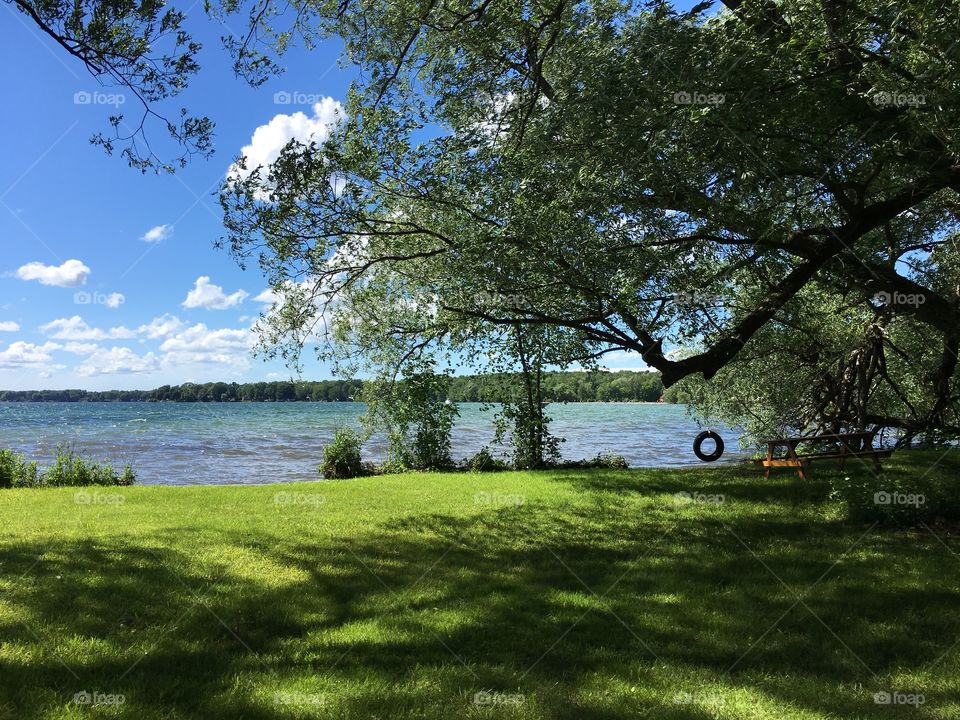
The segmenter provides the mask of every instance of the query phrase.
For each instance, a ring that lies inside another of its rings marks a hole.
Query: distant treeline
[[[323,381],[285,381],[242,383],[215,382],[198,384],[167,385],[151,390],[109,391],[59,390],[25,391],[0,391],[0,402],[232,402],[291,402],[295,401],[344,402],[359,398],[363,383],[359,380],[327,380]],[[545,374],[543,384],[544,401],[552,402],[631,401],[658,401],[664,392],[659,374],[651,372],[550,372]],[[502,400],[510,387],[516,387],[520,377],[510,373],[452,377],[448,398],[455,402],[495,402]]]
[[[651,372],[546,372],[542,383],[544,400],[549,402],[638,401],[654,402],[659,400],[664,392],[659,373]],[[516,388],[521,381],[519,374],[486,374],[453,378],[448,398],[457,402],[495,402],[503,398],[506,388]]]

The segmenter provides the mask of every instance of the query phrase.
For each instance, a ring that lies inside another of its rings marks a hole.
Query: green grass
[[[767,480],[754,468],[390,476],[281,486],[0,490],[0,718],[639,718],[689,720],[696,718],[960,718],[960,546],[951,527],[885,528],[846,521],[842,507],[828,499],[830,471],[823,465],[806,484],[787,472]],[[910,478],[930,473],[960,477],[956,452],[930,470],[938,454],[896,455],[886,472]],[[82,690],[125,696],[123,705],[77,705],[72,696]],[[877,706],[874,692],[921,693],[923,705]],[[676,493],[722,497],[722,502],[688,502]]]

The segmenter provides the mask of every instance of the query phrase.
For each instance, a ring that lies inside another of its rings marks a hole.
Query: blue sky
[[[345,94],[355,71],[338,66],[339,42],[327,42],[311,51],[293,50],[285,59],[287,72],[254,90],[235,77],[219,38],[233,30],[205,16],[199,1],[188,12],[187,27],[204,46],[199,58],[201,70],[183,95],[157,108],[173,115],[181,105],[216,121],[216,153],[212,160],[196,159],[174,176],[142,175],[88,142],[92,133],[105,131],[119,94],[124,101],[118,108],[131,119],[139,117],[138,103],[123,88],[104,87],[5,2],[0,10],[0,65],[3,69],[5,162],[0,163],[0,240],[4,249],[0,266],[0,389],[76,388],[101,389],[147,388],[190,381],[250,381],[291,377],[282,363],[266,363],[249,355],[253,337],[250,326],[266,305],[257,299],[267,286],[256,266],[242,271],[225,251],[212,247],[222,232],[221,213],[214,194],[231,163],[242,151],[253,159],[266,160],[292,136],[321,130]],[[303,377],[318,379],[331,377],[328,368],[308,359]],[[637,366],[636,359],[611,357],[607,364]]]
[[[212,246],[221,233],[221,215],[214,193],[233,159],[250,143],[255,131],[279,116],[303,112],[304,118],[279,119],[261,135],[253,154],[267,151],[295,130],[311,127],[312,104],[325,98],[343,99],[353,73],[337,66],[338,43],[289,55],[289,72],[254,90],[235,77],[218,38],[231,30],[205,17],[199,2],[188,13],[188,29],[205,45],[200,57],[202,68],[185,94],[160,108],[172,113],[183,104],[194,113],[207,114],[216,121],[216,155],[209,161],[197,159],[174,176],[141,175],[87,142],[92,133],[107,130],[106,117],[115,112],[110,94],[120,94],[125,100],[118,109],[132,119],[139,116],[136,100],[120,88],[102,87],[79,64],[57,48],[8,4],[3,4],[0,43],[5,106],[2,121],[7,156],[0,166],[0,240],[4,249],[0,266],[0,388],[139,388],[186,381],[271,379],[290,375],[283,365],[249,358],[250,324],[265,306],[255,298],[267,287],[256,266],[243,272],[226,252]],[[327,369],[314,362],[306,367],[307,377],[330,377]],[[74,98],[93,100],[79,105]]]

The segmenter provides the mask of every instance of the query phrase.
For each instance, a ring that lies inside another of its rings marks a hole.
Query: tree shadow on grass
[[[810,523],[781,513],[768,516],[662,502],[658,512],[640,516],[627,504],[609,501],[603,508],[520,506],[463,517],[431,515],[395,521],[351,537],[263,535],[226,531],[218,537],[188,526],[146,536],[65,541],[56,546],[26,543],[0,548],[4,579],[0,620],[0,717],[67,716],[79,710],[70,700],[81,689],[125,695],[124,706],[85,708],[95,714],[149,718],[412,717],[486,717],[669,718],[687,720],[723,715],[723,707],[743,702],[773,718],[799,711],[854,718],[890,717],[890,708],[873,704],[871,694],[881,690],[925,691],[927,704],[911,717],[960,702],[951,647],[960,635],[955,592],[956,560],[930,538],[922,542],[836,523]],[[222,560],[201,561],[189,550],[205,542],[223,548]],[[252,562],[244,572],[230,563],[237,553]],[[911,675],[923,688],[894,686]],[[660,493],[680,486],[664,480]]]
[[[772,501],[801,503],[821,501],[829,491],[829,482],[834,470],[833,466],[822,466],[805,481],[800,481],[795,473],[779,471],[766,478],[761,467],[751,462],[718,466],[668,469],[661,468],[585,473],[573,470],[550,472],[553,481],[570,485],[579,489],[609,495],[623,496],[684,493],[693,491],[719,493],[731,499],[753,502]]]

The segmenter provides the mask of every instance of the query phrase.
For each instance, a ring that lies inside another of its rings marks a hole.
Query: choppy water
[[[46,465],[58,443],[70,443],[93,459],[110,460],[116,467],[130,462],[143,484],[192,484],[261,483],[315,479],[322,446],[331,440],[337,427],[356,424],[364,406],[357,403],[237,403],[209,404],[171,403],[0,403],[0,447],[22,451]],[[687,415],[684,407],[666,404],[574,403],[550,405],[547,412],[553,419],[551,432],[567,440],[560,448],[567,459],[589,458],[606,449],[623,455],[632,466],[670,466],[698,463],[691,446],[699,427]],[[477,404],[463,404],[453,435],[453,457],[465,458],[493,441],[492,411]],[[385,450],[383,439],[373,438],[364,448],[364,459],[381,460]],[[728,447],[722,461],[737,459],[735,432],[721,431]]]

